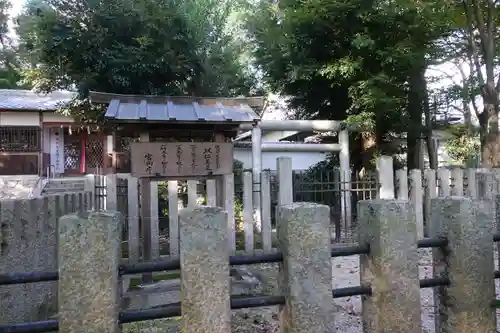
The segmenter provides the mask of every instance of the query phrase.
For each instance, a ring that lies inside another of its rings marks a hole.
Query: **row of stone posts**
[[[437,274],[448,277],[451,282],[449,286],[436,288],[436,297],[439,307],[437,318],[438,333],[447,332],[495,332],[495,312],[490,305],[495,296],[492,235],[494,228],[494,208],[490,201],[482,201],[465,198],[450,197],[433,199],[431,229],[432,237],[446,237],[450,242],[447,250],[434,250],[433,257]],[[418,266],[417,229],[413,205],[407,201],[389,200],[376,200],[359,202],[359,243],[370,245],[370,255],[360,255],[361,284],[371,286],[372,294],[362,297],[362,316],[364,333],[398,332],[421,333],[420,287]],[[112,333],[119,332],[119,283],[118,266],[120,259],[120,217],[118,213],[92,212],[87,214],[65,216],[60,219],[59,284],[59,331],[67,333],[93,332]],[[327,206],[309,203],[292,203],[278,207],[278,243],[284,259],[281,265],[279,282],[285,301],[280,312],[282,332],[308,333],[313,332],[335,332],[334,307],[332,297],[332,271],[329,210]],[[230,248],[228,238],[226,213],[219,207],[188,207],[179,213],[182,290],[181,295],[183,332],[226,333],[231,331],[229,263]]]

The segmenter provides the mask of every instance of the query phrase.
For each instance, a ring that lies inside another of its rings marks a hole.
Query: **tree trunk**
[[[372,132],[362,132],[360,136],[361,137],[362,153],[362,168],[366,170],[370,170],[375,167],[374,163],[374,157],[377,151],[377,146],[376,135]]]
[[[463,0],[462,3],[467,31],[468,56],[475,72],[477,79],[482,90],[481,92],[484,108],[482,113],[478,115],[480,123],[481,147],[481,151],[482,163],[484,167],[495,167],[500,166],[499,133],[498,123],[500,82],[500,78],[495,85],[496,78],[495,71],[496,62],[497,40],[498,14],[497,16],[498,7],[495,1],[491,0],[487,1],[473,0],[467,1]]]
[[[481,149],[482,165],[485,167],[500,167],[500,153],[499,130],[499,106],[497,93],[493,87],[493,89],[486,87],[483,93],[483,97],[484,109],[479,118],[481,134]]]
[[[425,83],[424,89],[425,97],[423,102],[425,118],[425,137],[428,155],[429,163],[429,167],[432,169],[438,169],[437,150],[433,136],[433,127],[432,121],[433,119],[431,109],[429,103],[429,98],[426,83],[425,77],[422,79]]]
[[[408,111],[409,119],[407,133],[407,166],[408,170],[415,169],[423,169],[422,142],[422,122],[423,108],[425,96],[425,59],[422,57],[421,61],[417,62],[411,71],[409,80],[410,86],[408,98]]]

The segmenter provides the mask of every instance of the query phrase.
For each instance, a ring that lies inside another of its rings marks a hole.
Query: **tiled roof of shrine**
[[[30,90],[0,89],[0,110],[9,110],[16,111],[20,110],[41,111],[52,111],[54,110],[63,103],[69,102],[75,95],[75,93],[67,91],[57,91],[47,94],[40,94]]]
[[[98,103],[106,103],[108,106],[105,117],[111,120],[127,122],[184,122],[231,123],[235,124],[253,121],[259,119],[257,113],[251,108],[261,102],[256,98],[213,98],[148,96],[121,95],[91,92],[91,101]]]

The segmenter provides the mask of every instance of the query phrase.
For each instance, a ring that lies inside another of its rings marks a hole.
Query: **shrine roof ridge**
[[[251,107],[263,107],[263,97],[237,98],[221,98],[187,97],[151,96],[131,95],[124,95],[94,92],[90,92],[91,102],[108,104],[107,110],[105,116],[108,119],[120,122],[155,122],[159,123],[168,122],[185,122],[230,123],[239,124],[237,123],[251,122],[260,119],[256,112]]]

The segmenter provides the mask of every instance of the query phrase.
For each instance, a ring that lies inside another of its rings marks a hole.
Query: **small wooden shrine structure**
[[[245,98],[213,98],[125,95],[91,92],[90,96],[93,103],[100,103],[108,105],[105,117],[114,127],[113,136],[117,133],[138,139],[130,145],[131,174],[140,179],[140,215],[143,244],[143,261],[151,261],[150,184],[151,180],[165,179],[174,180],[215,178],[217,182],[217,204],[222,207],[222,175],[233,173],[233,147],[232,140],[236,135],[242,123],[256,123],[260,119],[254,109],[260,110],[264,104],[263,97]],[[145,276],[144,282],[151,282],[152,276]]]

